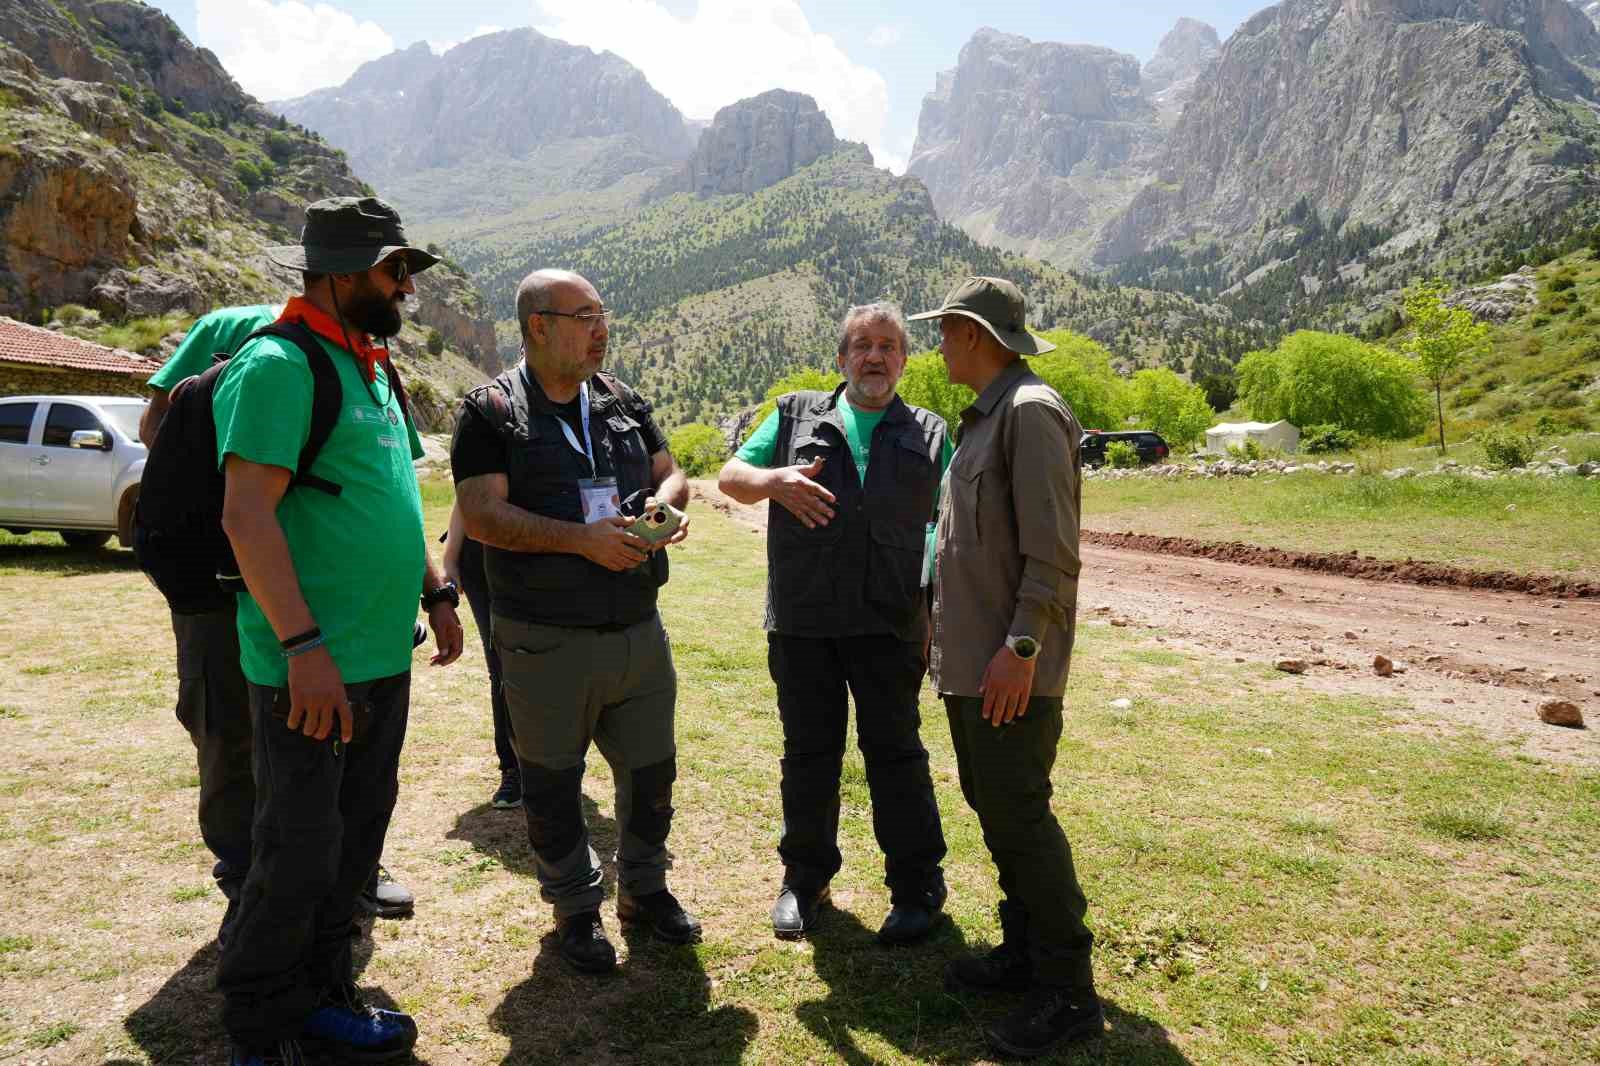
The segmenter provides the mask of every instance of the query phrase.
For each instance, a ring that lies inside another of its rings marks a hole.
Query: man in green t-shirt
[[[848,717],[847,694],[855,700],[858,738],[872,799],[874,829],[885,863],[892,908],[877,934],[888,945],[914,942],[932,930],[947,896],[940,864],[946,852],[925,749],[920,741],[918,699],[926,664],[928,604],[924,583],[926,534],[951,450],[942,418],[906,404],[895,393],[907,357],[904,318],[891,303],[851,307],[841,328],[836,362],[847,381],[833,392],[788,393],[719,475],[721,490],[744,504],[769,500],[767,609],[769,659],[784,735],[781,788],[784,824],[778,851],[786,869],[771,916],[776,936],[801,937],[814,928],[842,859],[837,843],[840,778]]]
[[[220,944],[237,912],[239,892],[249,869],[255,794],[251,763],[251,732],[246,683],[240,665],[235,596],[226,592],[209,611],[171,612],[179,687],[176,715],[196,748],[199,789],[199,819],[203,839],[216,858],[213,875],[228,904],[218,935]],[[140,441],[152,448],[169,405],[170,391],[186,378],[205,372],[219,353],[233,354],[253,332],[279,319],[283,305],[249,305],[219,308],[196,320],[165,364],[147,383],[152,393],[139,427]],[[414,895],[379,866],[363,889],[361,905],[376,917],[408,917],[414,909]]]
[[[382,341],[398,333],[411,277],[438,259],[407,244],[396,212],[377,198],[338,197],[309,206],[301,244],[269,250],[275,263],[303,272],[304,290],[279,317],[311,332],[336,370],[343,395],[337,420],[306,481],[290,486],[310,429],[314,386],[306,354],[295,344],[273,335],[246,342],[217,382],[213,401],[218,463],[226,475],[223,523],[247,590],[238,597],[238,635],[252,721],[256,804],[252,858],[239,912],[218,964],[223,1013],[237,1065],[296,1058],[301,1042],[366,1062],[408,1057],[418,1032],[410,1016],[366,1006],[353,982],[349,930],[358,894],[377,864],[398,788],[398,764],[409,708],[412,633],[419,595],[438,642],[437,666],[454,661],[463,646],[454,588],[443,584],[426,550],[419,490],[412,462],[423,454]]]

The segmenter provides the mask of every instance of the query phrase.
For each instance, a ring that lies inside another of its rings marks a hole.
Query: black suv
[[[1158,463],[1166,459],[1169,453],[1168,445],[1160,435],[1152,431],[1128,431],[1106,432],[1094,430],[1086,433],[1080,444],[1081,462],[1087,466],[1102,466],[1106,461],[1106,449],[1109,442],[1120,441],[1132,444],[1137,451],[1140,464],[1145,465]]]

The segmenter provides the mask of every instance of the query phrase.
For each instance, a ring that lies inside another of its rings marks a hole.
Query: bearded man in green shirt
[[[812,930],[829,898],[829,882],[843,864],[837,843],[840,780],[848,716],[847,692],[855,699],[857,731],[872,800],[874,832],[884,856],[892,909],[877,934],[886,945],[918,941],[932,929],[947,897],[941,862],[946,852],[925,749],[920,741],[918,697],[925,670],[929,619],[924,576],[926,535],[951,449],[942,418],[901,401],[895,391],[906,362],[906,330],[900,310],[888,303],[851,307],[841,327],[836,363],[847,380],[832,392],[788,393],[719,475],[721,490],[743,504],[769,500],[767,621],[769,658],[784,734],[781,788],[785,824],[778,849],[786,870],[771,916],[776,936],[797,939]]]

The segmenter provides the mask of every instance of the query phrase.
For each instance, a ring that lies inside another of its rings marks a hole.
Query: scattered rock
[[[1280,671],[1295,674],[1301,674],[1305,673],[1309,665],[1305,660],[1293,658],[1281,658],[1274,661],[1275,668]]]
[[[1447,621],[1446,625],[1454,627],[1465,627],[1470,625],[1469,620],[1464,618],[1458,618]]]
[[[1310,650],[1314,653],[1322,653],[1324,650],[1323,646],[1319,643],[1312,643],[1310,646]]]
[[[1558,699],[1548,699],[1538,705],[1537,711],[1539,719],[1548,724],[1571,728],[1584,728],[1584,719],[1578,706],[1570,701]]]
[[[1353,631],[1348,630],[1343,633],[1343,639],[1350,641],[1354,641],[1359,639],[1357,633]]]
[[[1110,702],[1110,708],[1117,710],[1127,710],[1132,708],[1134,702],[1130,699],[1125,697],[1115,699]]]
[[[1393,675],[1394,671],[1394,665],[1391,659],[1386,656],[1380,654],[1375,656],[1372,665],[1373,672],[1381,677],[1388,677]]]
[[[1122,628],[1129,626],[1129,622],[1126,618],[1114,617],[1109,620],[1109,624],[1114,627]]]
[[[1424,663],[1434,663],[1444,661],[1447,657],[1441,654],[1430,654],[1424,658]]]

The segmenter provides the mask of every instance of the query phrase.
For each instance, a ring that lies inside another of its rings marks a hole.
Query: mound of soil
[[[1600,597],[1600,583],[1550,575],[1475,570],[1448,564],[1407,559],[1401,560],[1373,558],[1354,551],[1340,554],[1283,550],[1238,542],[1210,542],[1178,537],[1085,530],[1080,533],[1085,543],[1159,554],[1198,557],[1249,565],[1313,571],[1371,580],[1527,593],[1533,595],[1570,598]]]

